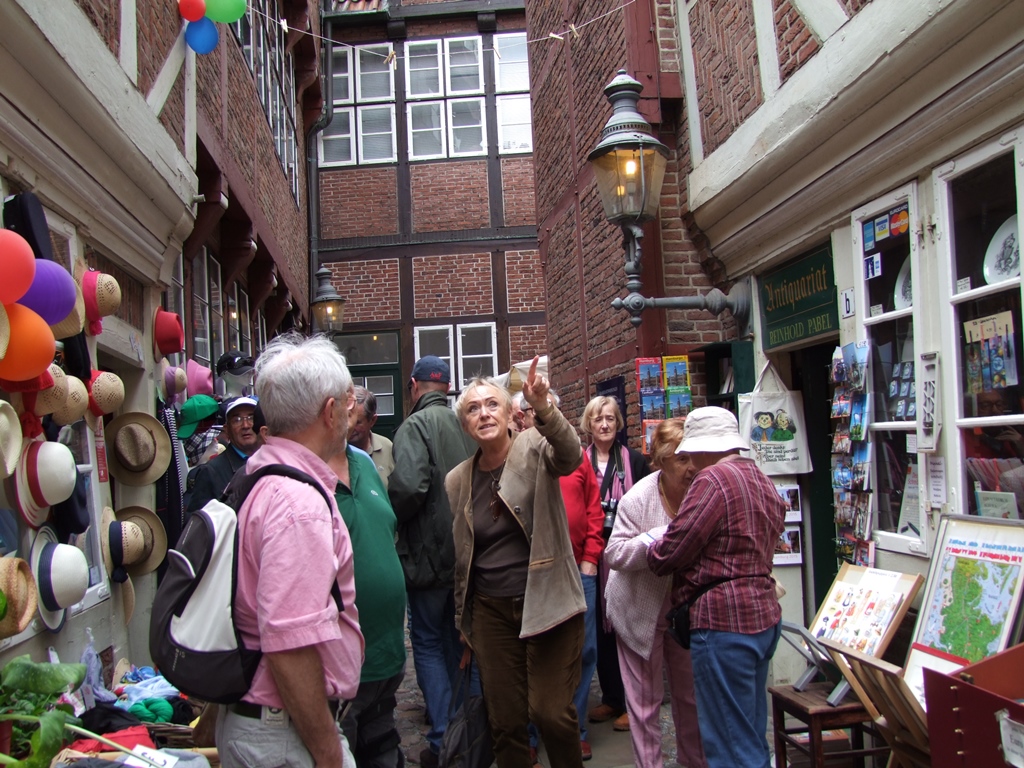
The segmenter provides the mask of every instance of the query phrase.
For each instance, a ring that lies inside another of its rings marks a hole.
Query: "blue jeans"
[[[449,717],[453,685],[459,672],[458,666],[463,652],[454,618],[454,597],[452,589],[431,589],[427,590],[409,590],[408,597],[410,608],[410,637],[417,680],[422,692],[431,724],[427,740],[432,751],[438,754]]]
[[[767,698],[766,689],[768,669],[781,633],[781,623],[753,635],[694,628],[691,632],[691,652],[700,731],[709,768],[768,768],[771,762],[767,738]]]
[[[597,617],[596,604],[598,575],[585,575],[581,573],[582,584],[587,608],[584,619],[584,637],[581,658],[581,676],[579,685],[574,698],[579,724],[581,741],[586,741],[588,736],[587,723],[588,700],[592,681],[597,666]],[[529,728],[530,746],[536,748],[539,741],[537,729],[531,721]]]

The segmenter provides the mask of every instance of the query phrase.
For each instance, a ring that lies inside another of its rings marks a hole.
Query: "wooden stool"
[[[830,681],[810,684],[804,691],[798,691],[791,685],[768,688],[772,698],[776,768],[787,767],[787,746],[791,746],[810,757],[812,768],[824,768],[826,762],[843,758],[855,758],[856,768],[864,768],[864,756],[886,754],[890,749],[886,746],[864,748],[864,732],[881,737],[873,726],[869,712],[856,700],[845,701],[834,707],[827,703],[826,698],[835,686]],[[851,749],[825,754],[822,736],[823,730],[851,728]],[[805,725],[786,729],[785,719],[787,713]],[[801,743],[792,736],[807,733],[810,742],[806,745]]]

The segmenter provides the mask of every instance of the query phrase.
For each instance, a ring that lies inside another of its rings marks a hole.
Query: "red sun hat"
[[[166,310],[162,307],[158,306],[155,313],[153,329],[154,347],[154,354],[157,360],[165,356],[180,353],[184,348],[185,338],[183,325],[181,317],[177,314]]]

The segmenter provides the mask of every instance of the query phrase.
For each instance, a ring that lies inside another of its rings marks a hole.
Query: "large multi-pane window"
[[[460,391],[473,377],[491,377],[497,374],[497,347],[496,324],[486,323],[418,327],[414,329],[414,352],[417,359],[425,355],[435,355],[447,362],[452,370],[454,387]]]
[[[264,15],[249,8],[240,20],[230,25],[241,48],[243,57],[253,74],[257,92],[272,133],[274,145],[284,172],[288,179],[295,199],[299,199],[300,176],[296,113],[296,90],[293,55],[286,50],[286,33],[282,25],[273,22]]]
[[[532,152],[532,129],[525,33],[494,35],[493,50],[485,50],[482,36],[410,41],[394,50],[390,44],[354,46],[336,45],[332,53],[333,120],[320,137],[320,164],[327,166],[394,162],[402,155],[413,161],[486,155],[490,146],[497,145],[498,154]],[[488,136],[487,98],[494,94],[497,137]],[[486,82],[484,56],[494,56],[494,83]],[[396,115],[405,114],[405,134],[399,137]],[[405,87],[396,88],[396,67],[401,67]]]

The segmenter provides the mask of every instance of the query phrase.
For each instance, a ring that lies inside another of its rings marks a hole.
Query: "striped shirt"
[[[738,457],[706,468],[696,475],[679,511],[663,537],[651,545],[647,554],[649,566],[656,575],[673,575],[673,604],[678,605],[690,599],[700,586],[725,577],[732,579],[707,591],[691,610],[691,627],[747,634],[753,634],[769,628],[780,620],[781,614],[771,575],[775,544],[783,530],[785,508],[774,486],[752,460]]]

